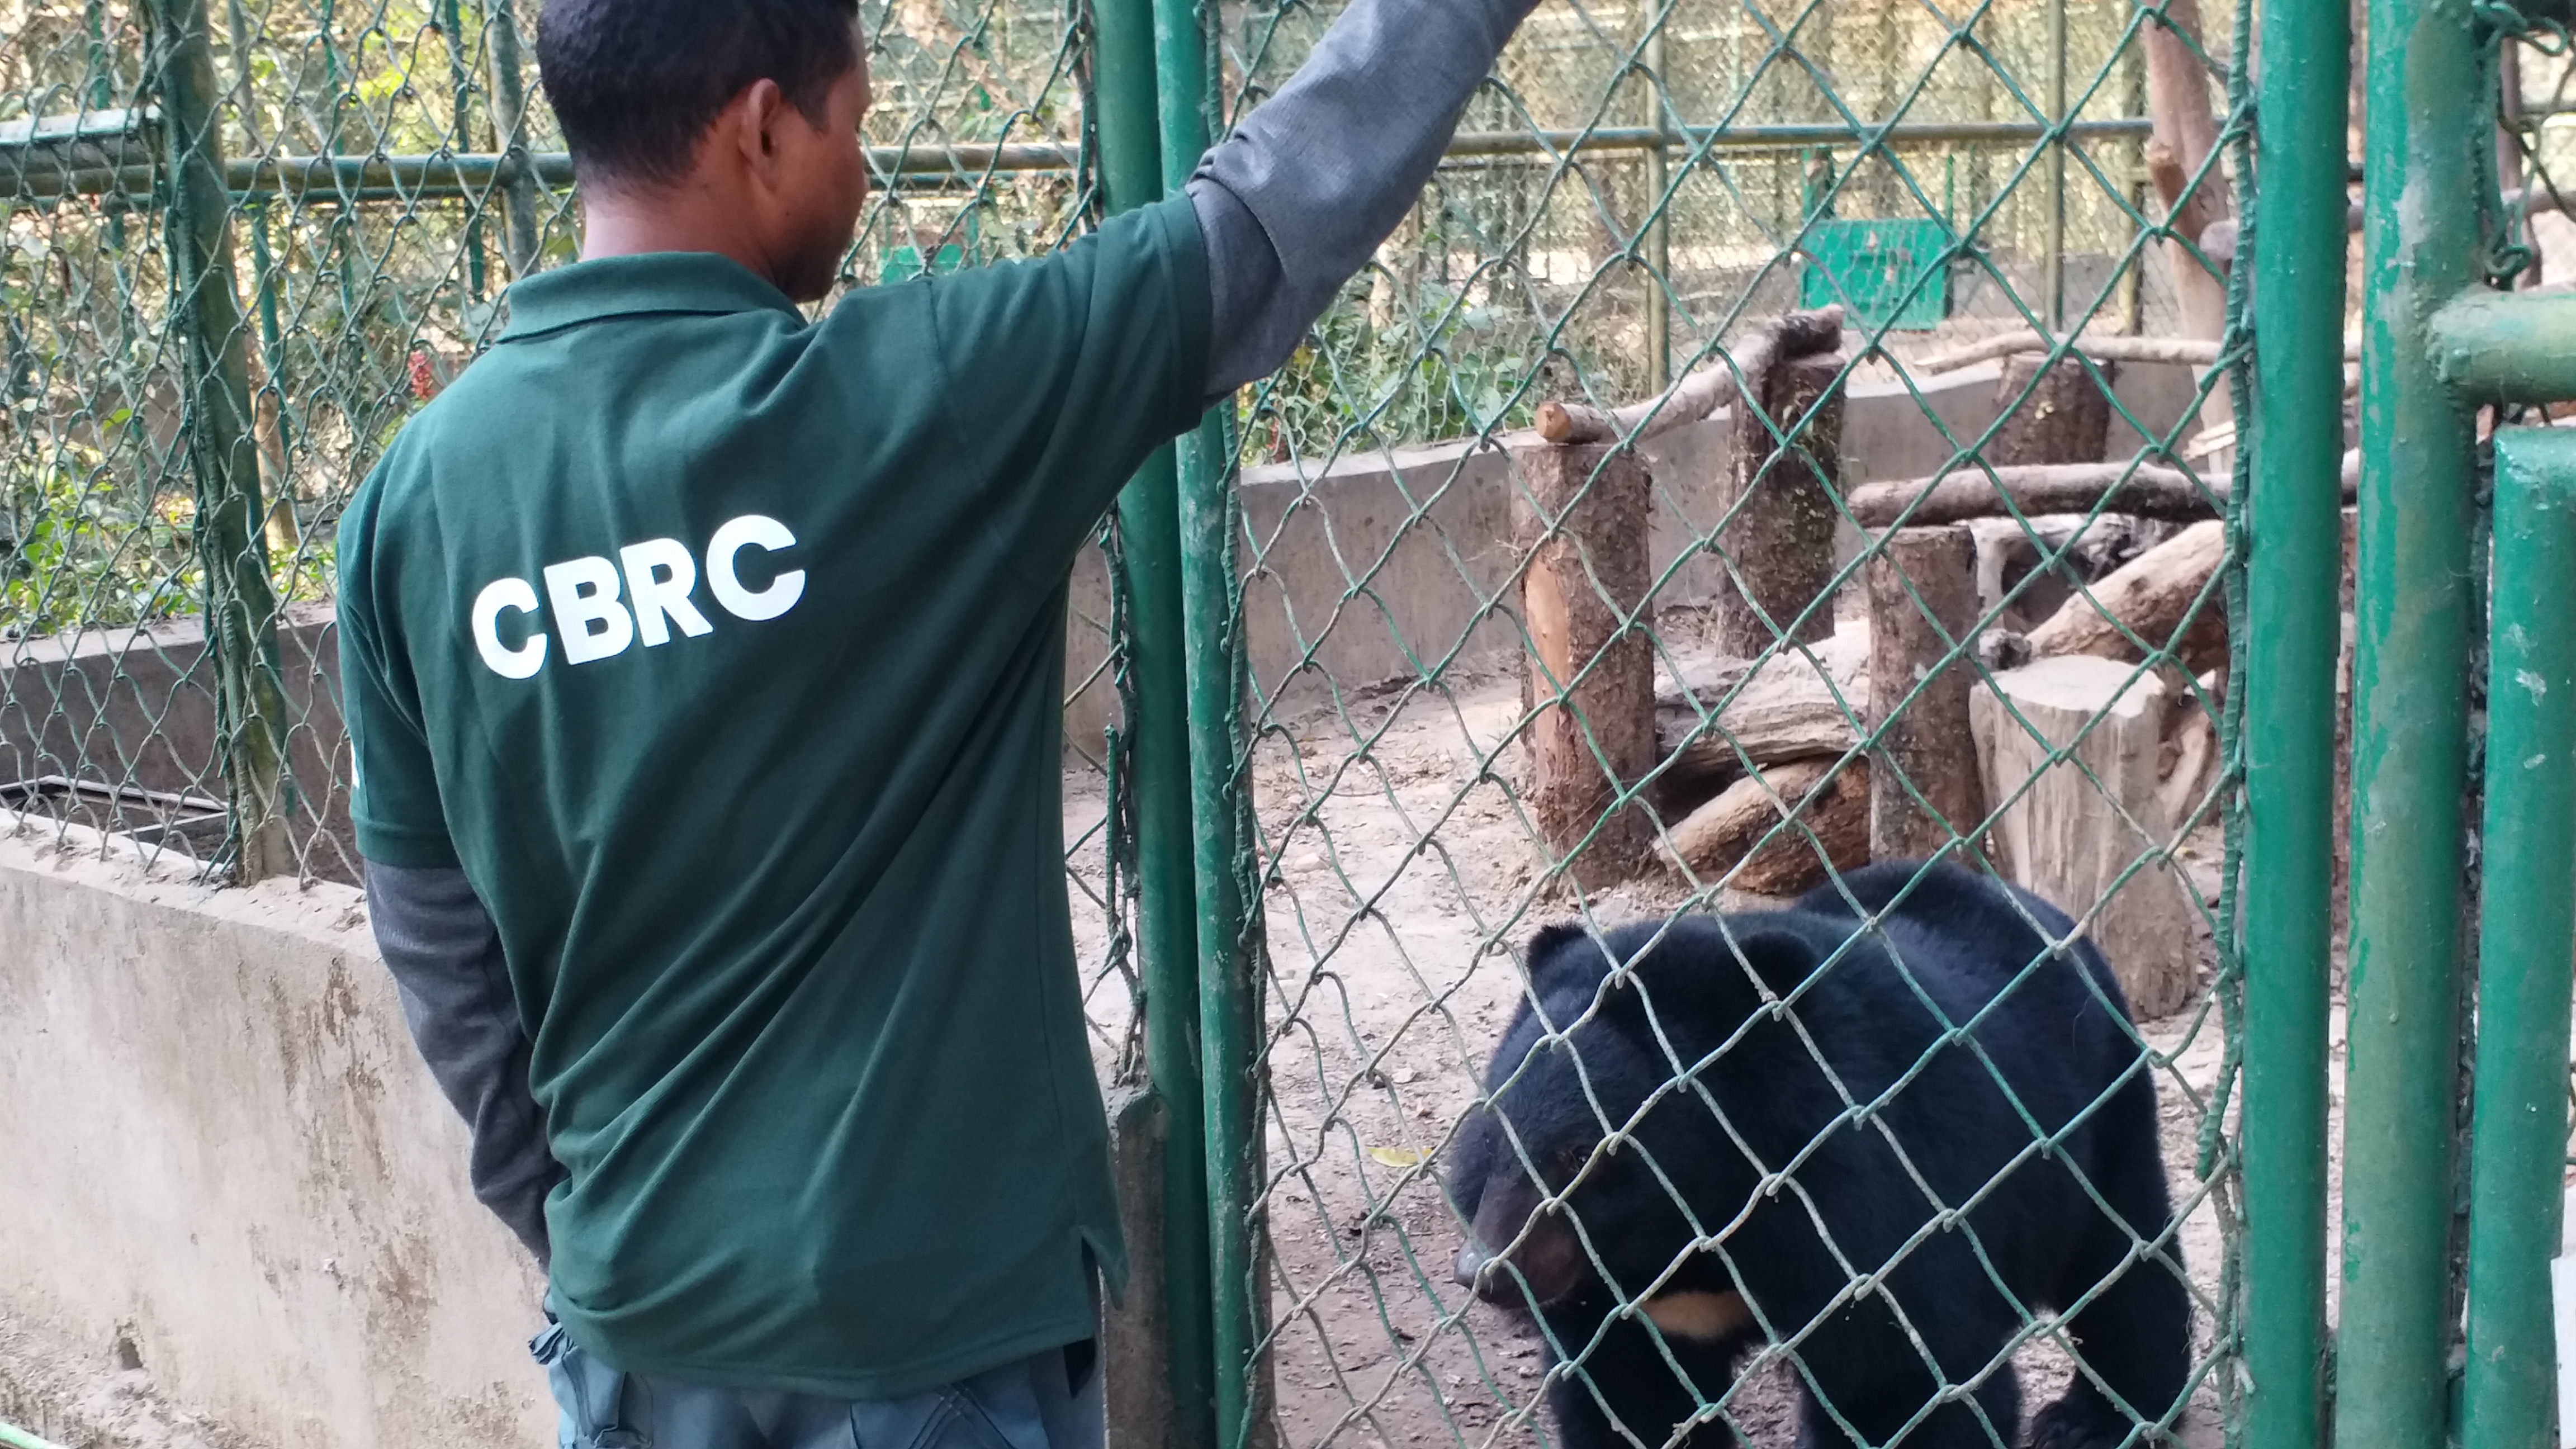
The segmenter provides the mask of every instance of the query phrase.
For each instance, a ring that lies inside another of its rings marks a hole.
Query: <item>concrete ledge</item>
[[[551,1442],[554,1415],[523,1342],[540,1323],[541,1279],[521,1248],[472,1198],[464,1182],[465,1132],[414,1054],[355,890],[330,884],[213,891],[190,884],[183,862],[147,870],[127,847],[90,832],[0,810],[0,1161],[9,1164],[8,1227],[0,1236],[0,1311],[65,1341],[104,1346],[123,1338],[163,1398],[253,1441],[288,1449],[424,1449]]]
[[[1509,524],[1514,465],[1500,448],[1459,441],[1244,470],[1238,485],[1254,547],[1243,550],[1251,672],[1257,696],[1290,711],[1454,661],[1473,670],[1506,666],[1521,649]],[[178,793],[221,794],[214,772],[215,693],[195,620],[0,647],[0,783],[54,774]],[[290,743],[299,797],[292,830],[308,874],[353,884],[357,859],[347,816],[347,748],[338,706],[336,639],[327,604],[290,609],[281,632],[281,670],[293,721]],[[1843,440],[1847,483],[1924,477],[1997,419],[2000,363],[1914,381],[1858,381],[1849,386]],[[1718,562],[1698,549],[1720,521],[1715,488],[1731,462],[1730,414],[1661,435],[1641,449],[1655,478],[1652,562],[1665,581],[1655,597],[1664,608],[1704,606],[1724,579]],[[1117,720],[1116,688],[1100,666],[1107,653],[1108,577],[1101,551],[1086,546],[1073,569],[1067,631],[1065,736],[1069,751],[1097,760],[1105,727]],[[2122,367],[2115,390],[2124,408],[2160,434],[2186,415],[2196,397],[2190,368],[2134,364]],[[2134,457],[2146,440],[2114,415],[2110,456]]]

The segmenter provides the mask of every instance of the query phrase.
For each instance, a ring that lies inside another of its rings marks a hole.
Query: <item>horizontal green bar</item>
[[[2478,288],[2438,308],[2431,321],[2430,340],[2437,373],[2451,388],[2473,401],[2532,404],[2576,399],[2576,294],[2548,292],[2498,292]]]
[[[1715,151],[1768,150],[1815,146],[1981,144],[2036,143],[2056,137],[2055,129],[2040,122],[1968,122],[1791,123],[1721,127],[1599,127],[1582,130],[1507,131],[1459,133],[1446,153],[1451,158],[1577,152],[1707,149]],[[2146,138],[2151,124],[2145,116],[2070,122],[2064,129],[2068,140]]]
[[[1614,127],[1571,130],[1473,132],[1457,135],[1446,155],[1460,159],[1682,149],[1739,152],[1807,147],[2037,144],[2057,133],[2037,122],[1898,122],[1859,126],[1811,123],[1705,128]],[[484,196],[517,177],[516,162],[494,152],[360,157],[291,156],[232,160],[225,168],[227,188],[237,194],[283,195],[299,200],[339,201]],[[1012,172],[1071,171],[1078,163],[1078,148],[1058,143],[869,148],[870,168],[881,178],[950,177]],[[156,173],[148,162],[104,165],[49,155],[41,149],[24,153],[16,166],[0,174],[0,199],[149,193]],[[2150,128],[2145,117],[2070,122],[2064,132],[2073,140],[2145,138]],[[573,186],[573,169],[568,152],[531,152],[524,162],[539,184],[559,191]]]
[[[5,1422],[0,1422],[0,1444],[12,1449],[63,1449],[63,1447]]]
[[[293,156],[235,159],[225,165],[226,187],[236,194],[260,193],[318,200],[358,199],[354,193],[391,191],[406,196],[483,196],[518,176],[517,166],[507,156],[493,153],[441,154],[357,157]],[[1074,169],[1078,154],[1076,147],[1052,143],[869,148],[870,167],[880,178]],[[152,165],[46,165],[37,160],[0,179],[0,198],[150,192],[155,177]],[[568,152],[530,152],[525,163],[538,184],[562,191],[574,185],[573,165]]]

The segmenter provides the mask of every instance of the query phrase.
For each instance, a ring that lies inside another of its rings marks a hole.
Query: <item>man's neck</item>
[[[707,253],[725,256],[777,286],[769,260],[738,224],[739,211],[724,205],[707,191],[684,184],[648,193],[607,192],[585,197],[580,255],[582,260],[661,253]]]

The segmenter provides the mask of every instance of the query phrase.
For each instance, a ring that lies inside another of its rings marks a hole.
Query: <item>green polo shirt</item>
[[[727,259],[679,253],[585,262],[516,284],[506,333],[396,438],[341,522],[339,619],[359,850],[388,865],[460,865],[498,926],[554,1154],[570,1172],[547,1202],[553,1302],[577,1343],[627,1371],[858,1399],[913,1393],[1094,1332],[1089,1256],[1116,1278],[1124,1263],[1069,926],[1060,802],[1065,587],[1073,558],[1131,471],[1202,412],[1210,304],[1202,240],[1187,200],[1127,213],[1054,256],[854,293],[810,326],[783,295]]]

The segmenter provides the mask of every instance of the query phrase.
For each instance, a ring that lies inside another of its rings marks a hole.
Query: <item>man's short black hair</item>
[[[672,181],[686,173],[700,137],[731,98],[761,79],[771,79],[806,118],[820,124],[831,86],[857,64],[856,0],[546,0],[539,18],[537,48],[542,84],[561,125],[581,178],[590,181]]]

